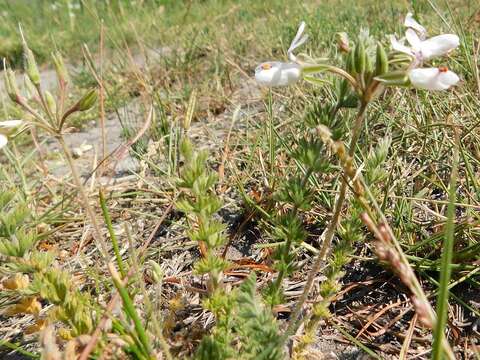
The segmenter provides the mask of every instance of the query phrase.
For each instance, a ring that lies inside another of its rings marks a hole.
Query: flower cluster
[[[396,51],[404,53],[413,57],[413,61],[408,76],[412,85],[417,88],[429,90],[433,91],[438,90],[445,90],[454,85],[459,81],[459,77],[453,72],[446,67],[430,68],[420,68],[423,62],[445,55],[454,49],[459,46],[459,37],[454,34],[444,34],[428,38],[426,37],[427,33],[426,29],[413,18],[411,13],[407,13],[404,25],[408,28],[404,36],[411,47],[406,46],[392,35],[390,39],[391,40],[392,48]]]
[[[383,76],[376,76],[376,81],[381,82],[385,85],[410,85],[416,88],[433,91],[440,90],[445,90],[458,83],[459,79],[458,75],[444,66],[436,67],[421,67],[424,63],[434,58],[446,55],[460,45],[459,36],[452,34],[443,34],[428,38],[426,29],[413,18],[412,14],[408,12],[404,24],[407,28],[404,38],[399,40],[393,35],[389,37],[393,51],[407,54],[412,59],[407,70],[388,73]],[[346,73],[335,67],[322,64],[305,64],[300,62],[292,52],[308,40],[308,35],[303,35],[306,23],[302,22],[287,52],[289,62],[270,61],[260,64],[255,70],[255,78],[258,84],[267,87],[288,86],[303,78],[308,79],[303,75],[315,72],[330,71],[346,77]],[[349,53],[348,39],[342,38],[343,50]],[[405,38],[409,46],[404,44]]]

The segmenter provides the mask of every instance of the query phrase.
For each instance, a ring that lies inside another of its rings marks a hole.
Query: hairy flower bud
[[[45,91],[45,93],[46,103],[51,114],[55,114],[57,108],[55,100],[53,96],[49,91]]]
[[[384,48],[380,42],[377,43],[376,56],[376,66],[374,76],[382,75],[388,72],[388,66],[389,66],[387,53],[386,52]]]
[[[5,84],[6,90],[8,95],[12,101],[17,102],[20,95],[16,82],[15,74],[13,70],[9,69],[6,69],[4,73],[5,75]]]
[[[26,65],[26,70],[27,74],[32,82],[35,86],[39,86],[40,84],[40,75],[34,55],[32,51],[24,44],[24,50]]]
[[[355,57],[354,61],[356,72],[360,74],[364,73],[366,68],[366,56],[365,47],[363,43],[360,39],[357,43],[355,51]]]
[[[97,93],[96,89],[91,89],[86,93],[85,93],[81,99],[78,102],[76,106],[76,110],[79,111],[85,111],[90,109],[95,104],[97,97]]]
[[[65,66],[62,55],[57,51],[57,52],[52,53],[52,57],[54,62],[57,75],[59,82],[62,86],[69,81],[68,73]]]
[[[338,32],[340,33],[336,33],[336,36],[337,46],[340,51],[345,53],[349,53],[351,49],[350,48],[348,35],[344,32]]]

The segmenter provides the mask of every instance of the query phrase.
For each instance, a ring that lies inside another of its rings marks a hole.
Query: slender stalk
[[[65,155],[70,168],[72,173],[73,178],[79,192],[81,198],[83,202],[83,205],[88,216],[89,217],[93,227],[95,236],[94,237],[96,241],[103,256],[106,257],[108,256],[108,251],[99,226],[94,212],[89,202],[88,198],[81,180],[75,165],[72,155],[61,134],[56,137],[60,144]]]
[[[122,277],[126,277],[126,272],[120,252],[117,238],[115,233],[113,229],[111,218],[107,207],[105,197],[103,191],[99,189],[99,198],[103,216],[109,232],[112,243],[113,249],[118,267]]]
[[[455,225],[454,223],[455,217],[456,182],[457,182],[459,155],[458,147],[459,143],[459,136],[457,130],[454,128],[456,146],[454,149],[454,157],[451,175],[449,193],[449,202],[447,210],[447,219],[444,244],[441,260],[440,282],[437,300],[437,320],[434,329],[434,338],[432,350],[432,360],[438,360],[442,359],[444,351],[442,347],[442,342],[445,337],[444,332],[446,326],[448,315],[449,284],[451,275],[451,264],[453,256],[454,237]]]
[[[275,141],[274,143],[275,136],[274,127],[273,104],[273,99],[272,92],[270,89],[268,92],[268,99],[267,110],[269,118],[269,147],[270,169],[270,188],[274,188],[274,177],[275,155]]]
[[[297,303],[293,312],[288,326],[283,336],[284,340],[296,331],[299,325],[298,319],[313,285],[314,280],[324,261],[328,250],[329,249],[334,235],[341,218],[341,211],[345,200],[348,183],[348,176],[343,176],[339,191],[339,195],[335,204],[333,216],[326,230],[324,240],[322,246],[308,275],[304,289]],[[353,157],[358,139],[365,119],[368,103],[362,101],[356,117],[349,149],[349,156]]]

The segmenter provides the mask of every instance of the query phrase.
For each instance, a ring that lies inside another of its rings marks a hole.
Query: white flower
[[[283,62],[273,61],[265,62],[259,65],[255,70],[255,78],[258,83],[263,86],[269,87],[282,86],[286,86],[294,83],[302,78],[302,67],[297,62],[297,58],[292,52],[297,48],[303,44],[308,39],[308,35],[303,35],[305,28],[305,24],[303,21],[300,25],[296,35],[287,51],[288,58],[291,62],[287,63]]]
[[[265,62],[258,66],[255,71],[255,78],[258,83],[263,86],[271,87],[280,86],[286,86],[294,83],[299,80],[302,76],[302,70],[301,66],[295,63],[271,62]]]
[[[411,13],[408,13],[405,22],[405,26],[409,27],[406,32],[405,36],[407,41],[410,45],[410,48],[399,41],[392,35],[390,39],[394,50],[405,53],[414,57],[418,63],[440,56],[444,55],[459,46],[459,37],[454,34],[443,34],[427,39],[426,38],[426,31],[424,27],[414,20]]]
[[[410,70],[408,75],[411,83],[415,88],[436,91],[441,90],[445,90],[454,85],[459,81],[458,75],[444,67],[440,67],[438,68],[419,68]]]
[[[15,132],[16,130],[24,124],[24,121],[20,120],[8,120],[6,121],[0,121],[0,148],[4,147],[8,142],[8,136]]]

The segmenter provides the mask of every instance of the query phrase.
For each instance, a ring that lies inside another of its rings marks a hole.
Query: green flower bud
[[[357,73],[355,67],[354,61],[355,55],[355,49],[352,49],[349,53],[346,60],[346,69],[348,73],[354,77],[355,77]]]
[[[67,72],[63,59],[59,51],[52,53],[52,57],[54,62],[57,75],[60,83],[63,84],[67,83],[69,80],[68,72]]]
[[[34,86],[27,74],[24,74],[24,83],[27,94],[27,98],[31,98],[34,96],[35,96],[36,91]]]
[[[76,106],[76,110],[79,111],[85,111],[90,109],[95,104],[97,97],[97,93],[96,89],[90,89],[78,102]]]
[[[365,72],[366,64],[366,55],[365,48],[363,43],[360,39],[357,43],[355,50],[355,68],[357,73],[361,74]]]
[[[375,76],[382,75],[388,72],[388,66],[389,66],[387,53],[386,52],[384,48],[380,42],[377,43],[376,59],[376,63]]]
[[[10,69],[6,69],[5,73],[4,71],[5,77],[5,85],[8,96],[10,97],[12,101],[16,102],[19,95],[19,91],[16,83],[15,72]]]
[[[32,51],[24,44],[24,51],[26,63],[26,70],[27,74],[32,82],[35,86],[39,86],[40,84],[40,75],[34,55]]]
[[[407,71],[393,71],[384,74],[380,76],[375,77],[375,80],[380,82],[388,86],[407,86],[411,83],[410,82]]]
[[[51,114],[55,114],[57,108],[55,100],[53,96],[49,91],[45,91],[45,93],[46,103],[48,107]]]

